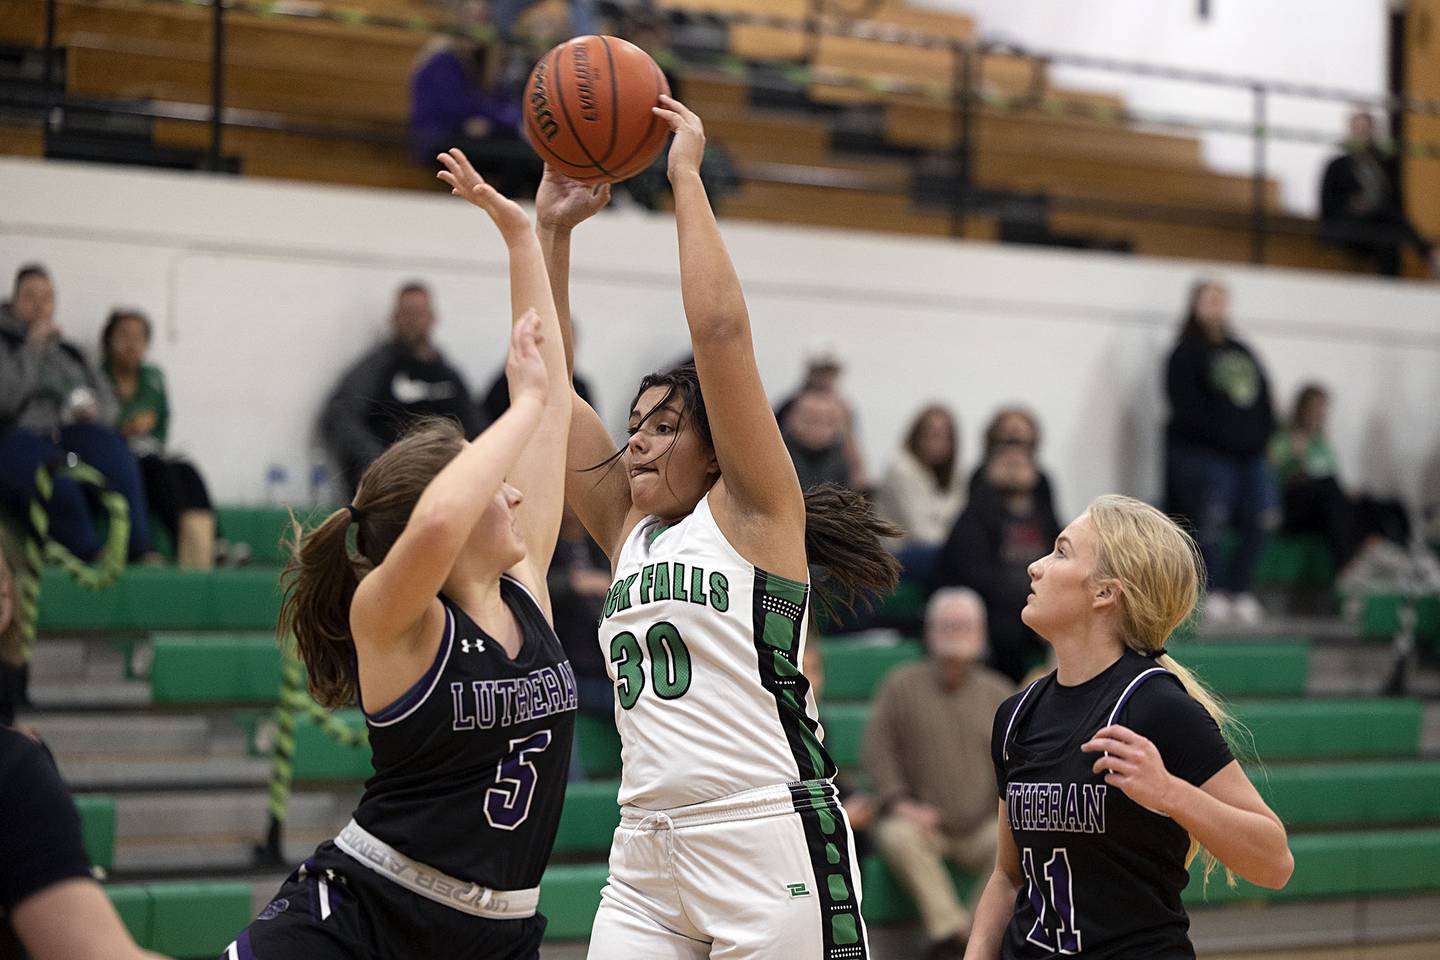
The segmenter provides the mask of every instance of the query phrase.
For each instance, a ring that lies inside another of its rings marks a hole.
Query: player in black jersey
[[[1202,847],[1208,868],[1217,862],[1262,887],[1282,888],[1294,869],[1284,827],[1247,779],[1221,731],[1232,721],[1210,694],[1164,650],[1165,640],[1196,606],[1202,565],[1192,539],[1160,512],[1131,498],[1105,495],[1061,533],[1052,553],[1030,565],[1032,589],[1021,619],[1054,647],[1059,667],[1002,704],[994,721],[992,751],[1000,797],[998,861],[977,909],[967,959],[1046,958],[1059,954],[1131,960],[1189,960],[1195,956],[1181,899],[1191,860]]]
[[[451,151],[439,176],[492,217],[509,249],[514,323],[506,369],[513,403],[507,412],[470,444],[452,421],[427,421],[390,447],[363,474],[353,503],[304,538],[290,567],[280,629],[294,632],[315,699],[328,707],[358,702],[366,714],[374,771],[350,823],[295,871],[273,900],[221,955],[230,960],[274,960],[534,958],[546,923],[536,909],[541,875],[553,845],[567,778],[576,703],[575,678],[553,629],[545,579],[561,520],[571,390],[540,246],[522,209],[483,183],[460,151]],[[345,541],[353,525],[358,556],[351,556]]]

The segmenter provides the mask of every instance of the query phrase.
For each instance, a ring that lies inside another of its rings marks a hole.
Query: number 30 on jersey
[[[687,648],[676,627],[668,621],[654,623],[646,632],[643,650],[640,640],[628,631],[617,634],[610,642],[610,662],[614,665],[617,700],[622,708],[628,710],[636,705],[646,686],[645,662],[648,654],[650,681],[654,694],[663,700],[677,699],[688,691],[691,681],[691,659]]]

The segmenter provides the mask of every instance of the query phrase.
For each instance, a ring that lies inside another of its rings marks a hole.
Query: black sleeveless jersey
[[[501,596],[522,628],[523,643],[514,661],[457,606],[442,596],[446,632],[431,668],[401,699],[374,714],[366,714],[374,770],[353,818],[359,825],[405,855],[456,878],[501,891],[537,887],[554,843],[568,776],[577,701],[575,677],[559,641],[531,593],[509,576],[501,579]]]
[[[1059,685],[1053,672],[1007,700],[997,712],[991,743],[997,781],[1019,857],[1023,877],[1000,954],[1008,960],[1074,955],[1131,960],[1192,960],[1195,955],[1188,937],[1189,920],[1180,898],[1190,877],[1184,863],[1190,842],[1186,831],[1169,818],[1143,808],[1091,770],[1100,755],[1079,749],[1100,728],[1119,722],[1154,742],[1169,772],[1199,786],[1234,759],[1214,721],[1172,674],[1130,651],[1088,682],[1071,687]]]

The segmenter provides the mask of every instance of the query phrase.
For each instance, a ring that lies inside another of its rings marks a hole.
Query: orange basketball
[[[527,132],[531,145],[545,162],[571,178],[592,183],[616,182],[632,177],[649,166],[660,151],[669,132],[666,123],[652,113],[660,95],[670,93],[665,77],[652,58],[637,46],[617,37],[592,35],[574,38],[550,50],[534,67],[526,87],[524,107]]]

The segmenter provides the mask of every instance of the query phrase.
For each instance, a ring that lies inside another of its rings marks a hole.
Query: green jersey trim
[[[754,567],[753,618],[754,641],[761,684],[775,699],[778,717],[796,763],[799,780],[828,780],[836,775],[836,767],[818,737],[819,723],[805,711],[811,686],[801,671],[800,657],[804,616],[809,597],[808,585]]]

